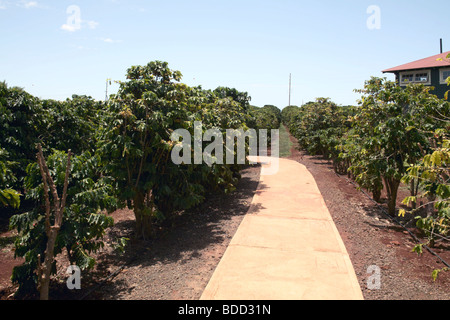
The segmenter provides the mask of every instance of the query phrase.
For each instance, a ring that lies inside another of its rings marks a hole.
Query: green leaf
[[[431,156],[431,164],[434,166],[441,166],[442,162],[442,153],[439,151],[435,151]]]
[[[5,190],[0,190],[0,204],[6,207],[9,206],[14,207],[12,208],[18,209],[20,206],[20,195],[17,191],[9,189]]]
[[[409,196],[405,198],[402,203],[406,205],[409,205],[414,202],[417,202],[417,197],[415,196]],[[404,209],[403,211],[405,211]],[[403,215],[404,217],[404,214]]]
[[[442,270],[437,269],[433,271],[432,274],[432,278],[434,282],[436,282],[439,275],[441,271]]]
[[[93,268],[95,264],[95,259],[87,254],[87,252],[86,252],[81,244],[78,244],[74,247],[73,252],[76,261],[76,265],[82,270],[88,270]]]
[[[414,252],[418,254],[418,255],[422,255],[423,253],[423,244],[418,244],[420,245],[416,245],[413,249],[412,252]]]

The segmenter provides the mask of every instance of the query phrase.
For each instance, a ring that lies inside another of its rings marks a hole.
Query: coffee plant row
[[[144,66],[133,66],[127,70],[126,81],[120,82],[118,93],[111,96],[107,103],[98,101],[86,96],[75,96],[65,101],[44,100],[36,98],[18,87],[10,88],[4,83],[0,83],[0,180],[0,214],[10,216],[10,227],[19,233],[15,243],[15,256],[25,258],[25,263],[13,269],[12,281],[19,285],[18,293],[40,292],[42,299],[48,299],[49,276],[57,272],[55,257],[65,251],[71,263],[85,270],[91,269],[96,262],[92,255],[105,246],[103,239],[107,229],[115,223],[108,213],[127,207],[133,210],[136,218],[135,235],[138,239],[154,238],[157,226],[165,223],[181,212],[201,204],[211,192],[231,193],[236,189],[242,165],[232,164],[210,166],[205,164],[175,165],[170,156],[175,144],[170,135],[179,128],[194,133],[194,121],[202,122],[204,132],[209,128],[230,129],[278,129],[281,122],[281,111],[272,105],[261,108],[251,106],[249,94],[225,87],[209,90],[183,85],[181,72],[169,69],[167,62],[154,61]],[[123,248],[126,239],[116,239],[116,247]]]
[[[389,214],[405,216],[407,212],[417,219],[417,226],[424,230],[429,240],[428,245],[432,245],[435,240],[447,238],[450,228],[450,185],[449,181],[450,145],[449,141],[450,117],[450,103],[430,93],[430,88],[423,85],[411,85],[404,89],[383,78],[371,78],[362,90],[356,90],[363,95],[357,106],[339,106],[327,99],[320,98],[301,107],[290,106],[282,110],[282,121],[298,140],[301,148],[312,155],[322,155],[332,160],[336,173],[347,174],[357,182],[360,187],[370,191],[376,201],[380,202],[383,188],[387,196],[387,206]],[[411,194],[403,201],[410,209],[397,211],[396,206],[399,188],[402,183],[408,184]],[[415,249],[420,253],[422,244]],[[425,203],[419,203],[419,199],[425,199]]]

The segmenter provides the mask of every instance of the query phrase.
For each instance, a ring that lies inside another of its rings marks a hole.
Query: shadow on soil
[[[259,175],[260,166],[257,164],[258,175],[249,175],[249,168],[244,169],[236,191],[229,195],[213,194],[202,204],[194,209],[189,210],[175,217],[169,226],[160,230],[160,235],[153,241],[130,241],[127,249],[122,257],[115,254],[104,254],[98,260],[96,271],[90,273],[90,277],[103,280],[100,282],[96,281],[75,296],[66,289],[62,288],[64,292],[60,297],[75,299],[104,299],[113,300],[122,295],[131,292],[134,288],[119,280],[112,282],[104,282],[109,277],[115,276],[114,271],[108,270],[113,266],[118,272],[125,268],[137,267],[144,268],[166,263],[177,262],[183,264],[200,256],[200,251],[214,244],[225,242],[227,234],[220,226],[226,221],[234,217],[246,215],[249,211],[252,199],[259,186]],[[134,220],[128,220],[117,223],[110,236],[118,236],[114,233],[117,229],[121,237],[125,233],[132,237],[134,225]],[[108,293],[106,298],[102,293],[106,287]],[[87,279],[83,279],[84,283],[91,282]]]

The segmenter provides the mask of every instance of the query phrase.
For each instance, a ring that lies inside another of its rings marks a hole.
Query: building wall
[[[431,78],[432,76],[432,86],[435,87],[435,90],[431,91],[430,92],[434,94],[439,98],[443,99],[445,94],[449,89],[450,91],[450,87],[445,84],[444,85],[440,84],[440,73],[439,68],[433,68],[432,71]]]

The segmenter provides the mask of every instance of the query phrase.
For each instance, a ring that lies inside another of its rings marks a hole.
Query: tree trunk
[[[434,201],[436,200],[436,196],[434,195],[430,195],[426,197],[429,202],[425,207],[425,211],[427,219],[428,218],[433,217],[435,214],[435,210]]]
[[[39,272],[41,277],[40,278],[39,286],[40,288],[40,300],[49,300],[49,289],[51,277],[51,271],[54,259],[54,252],[55,244],[59,229],[58,227],[52,227],[49,236],[47,243],[43,265],[41,265],[41,269]]]
[[[377,203],[381,203],[381,199],[383,187],[382,179],[379,177],[375,179],[372,185],[372,192],[373,198]]]
[[[381,189],[375,187],[373,191],[372,190],[373,199],[378,203],[382,202],[381,201],[381,193],[382,195]]]
[[[149,213],[145,205],[145,193],[137,192],[133,202],[134,206],[134,212],[136,220],[136,239],[142,240],[146,240],[152,238],[153,234],[153,224],[152,222],[153,218],[151,213],[152,207],[148,208],[151,210]]]
[[[66,203],[71,162],[72,153],[69,149],[62,197],[60,199],[57,192],[57,188],[52,178],[43,154],[41,145],[38,145],[38,149],[37,158],[43,182],[46,213],[45,218],[46,227],[47,243],[43,264],[41,264],[41,258],[39,254],[38,259],[38,266],[37,270],[38,278],[38,286],[40,293],[40,300],[49,300],[49,290],[51,271],[54,259],[54,253],[55,245],[58,233],[62,225],[63,219],[63,215]],[[50,226],[51,214],[52,210],[54,213],[54,225]],[[54,201],[52,208],[48,192],[52,193]]]
[[[398,191],[398,189],[400,185],[400,181],[393,178],[384,178],[387,190],[388,202],[388,211],[391,216],[395,216],[396,214],[396,206]]]
[[[416,179],[411,179],[410,186],[410,195],[414,197],[417,196],[418,191],[418,187],[419,181],[417,181],[417,186],[416,183]],[[417,208],[417,204],[416,201],[411,201],[411,207],[412,209],[416,209]]]

